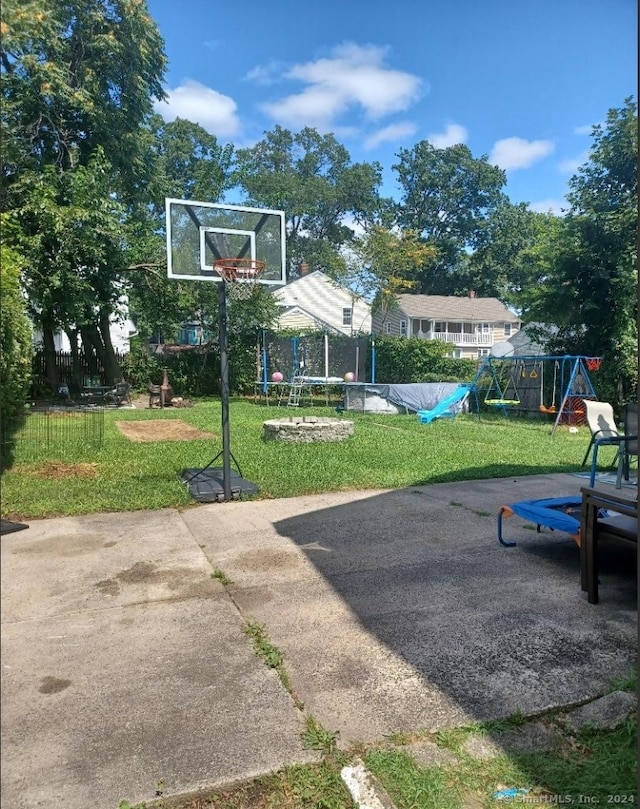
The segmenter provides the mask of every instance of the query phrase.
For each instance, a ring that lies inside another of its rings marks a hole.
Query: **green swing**
[[[508,381],[504,392],[501,391],[498,380],[494,373],[492,383],[488,390],[484,400],[485,405],[497,407],[519,406],[521,403],[514,378],[518,371],[516,367],[516,373],[511,375]],[[494,384],[500,396],[495,398],[491,395]],[[513,389],[513,399],[507,395],[511,385]]]

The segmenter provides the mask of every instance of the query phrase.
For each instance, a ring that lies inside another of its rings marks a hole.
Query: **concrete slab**
[[[522,712],[530,714],[590,698],[605,689],[613,677],[628,675],[636,650],[635,550],[622,549],[603,563],[601,574],[608,596],[598,608],[588,605],[579,585],[579,551],[572,539],[556,532],[536,533],[535,527],[516,517],[509,521],[510,538],[518,540],[517,548],[503,548],[496,539],[496,515],[501,505],[521,499],[577,494],[583,482],[566,474],[509,480],[413,487],[397,491],[333,495],[328,502],[304,497],[293,500],[242,504],[242,519],[233,519],[227,542],[212,526],[207,510],[186,512],[185,520],[215,567],[219,565],[234,582],[230,589],[240,609],[266,625],[272,642],[283,651],[296,691],[321,723],[340,732],[343,743],[354,740],[371,741],[388,732],[438,728]],[[226,509],[215,515],[226,524],[233,512]]]
[[[113,809],[125,798],[133,804],[153,798],[159,780],[168,794],[187,792],[276,769],[288,762],[309,761],[317,757],[302,748],[303,719],[274,673],[255,656],[242,629],[243,619],[218,581],[211,578],[212,569],[175,511],[168,511],[33,522],[28,531],[2,538],[2,808],[19,809],[56,805],[71,809]]]
[[[264,624],[270,641],[284,653],[286,669],[307,710],[328,730],[339,731],[342,745],[354,740],[375,741],[395,731],[429,730],[577,703],[604,692],[613,678],[627,676],[637,653],[636,566],[634,548],[602,549],[600,605],[589,605],[579,587],[579,553],[574,541],[558,533],[536,534],[534,527],[515,517],[508,521],[509,538],[519,542],[514,549],[498,545],[495,518],[500,505],[522,499],[578,493],[582,481],[565,474],[508,480],[410,487],[399,491],[348,492],[283,500],[208,504],[184,510],[112,514],[33,522],[27,530],[2,536],[2,808],[23,809],[64,804],[65,809],[113,809],[123,797],[133,803],[152,799],[159,780],[169,796],[256,775],[317,756],[301,748],[302,715],[277,678],[255,655],[241,628],[250,617]],[[219,568],[233,581],[225,588],[211,576]]]

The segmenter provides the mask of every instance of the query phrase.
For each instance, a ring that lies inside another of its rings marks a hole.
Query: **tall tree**
[[[396,305],[396,295],[413,290],[416,284],[405,277],[435,259],[436,249],[432,246],[424,243],[414,231],[389,230],[379,223],[368,227],[363,237],[359,238],[353,248],[352,255],[347,261],[347,272],[344,279],[350,287],[359,289],[364,297],[372,300],[372,310],[380,313],[383,324]]]
[[[0,196],[4,209],[11,212],[16,241],[29,246],[29,262],[24,279],[29,297],[36,302],[33,313],[45,334],[45,345],[51,347],[53,330],[62,327],[79,329],[88,352],[96,352],[110,380],[119,374],[109,336],[109,319],[117,306],[117,267],[122,266],[122,208],[118,201],[125,201],[148,181],[139,135],[141,126],[151,113],[153,100],[164,96],[161,84],[166,62],[161,38],[143,0],[7,0],[2,7],[2,50],[0,57],[2,104],[1,125],[4,144]]]
[[[397,216],[400,226],[417,232],[428,243],[437,249],[437,259],[411,275],[411,280],[417,281],[417,291],[426,294],[454,294],[457,290],[456,271],[466,268],[466,251],[477,247],[488,218],[504,199],[501,189],[506,181],[505,173],[496,166],[490,165],[486,156],[475,159],[467,146],[460,144],[440,150],[424,139],[411,149],[403,149],[398,154],[399,162],[393,166],[402,190]]]
[[[252,203],[285,211],[287,223],[287,260],[289,278],[296,277],[302,262],[332,274],[344,265],[338,248],[354,239],[355,231],[349,222],[361,223],[371,219],[381,203],[378,193],[381,182],[381,167],[376,163],[351,163],[349,153],[331,134],[321,135],[314,129],[306,128],[295,134],[276,125],[256,146],[237,151],[237,183],[248,195]]]
[[[526,203],[513,204],[505,197],[488,215],[483,227],[478,232],[474,251],[468,257],[466,269],[456,274],[458,280],[454,294],[466,294],[469,289],[475,290],[478,295],[484,297],[496,297],[507,304],[520,308],[524,298],[540,281],[540,265],[538,255],[538,247],[546,231],[554,226],[557,216],[531,211]]]
[[[154,336],[172,342],[181,323],[198,317],[201,327],[209,329],[216,320],[217,294],[212,284],[182,282],[166,278],[165,197],[218,202],[231,182],[233,146],[219,144],[216,138],[196,123],[181,119],[167,123],[158,115],[151,117],[143,132],[146,145],[146,160],[150,179],[146,196],[131,204],[127,223],[128,259],[128,288],[132,316],[141,337],[146,341]]]
[[[555,237],[548,245],[553,269],[540,287],[529,308],[529,317],[556,324],[559,329],[555,342],[558,347],[578,353],[605,356],[602,377],[605,395],[623,400],[637,395],[638,368],[637,291],[637,163],[638,135],[637,106],[630,97],[622,107],[608,111],[605,125],[594,127],[589,159],[570,181],[570,209]]]

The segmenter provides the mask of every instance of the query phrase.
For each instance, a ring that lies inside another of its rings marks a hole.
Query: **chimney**
[[[306,262],[302,262],[299,266],[299,274],[301,278],[307,274],[308,274],[309,268],[308,264]]]
[[[469,290],[468,295],[468,297],[472,299],[476,297],[476,291],[474,290]]]

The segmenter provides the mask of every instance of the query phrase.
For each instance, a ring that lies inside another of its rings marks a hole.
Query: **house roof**
[[[410,294],[402,294],[396,296],[399,307],[409,318],[433,319],[472,322],[493,322],[500,321],[514,323],[519,323],[520,318],[509,310],[501,301],[494,298],[416,295]]]

